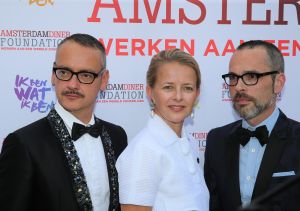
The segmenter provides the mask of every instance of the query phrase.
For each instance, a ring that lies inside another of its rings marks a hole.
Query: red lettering
[[[110,50],[113,40],[114,39],[110,38],[107,45],[105,44],[103,39],[101,38],[99,39],[98,39],[100,43],[102,43],[105,48],[106,55],[108,55],[110,51]]]
[[[204,56],[206,56],[210,53],[214,53],[216,57],[217,56],[218,56],[220,55],[217,48],[215,41],[211,39],[208,44],[208,46],[207,46],[205,51]]]
[[[116,42],[116,55],[119,56],[128,56],[128,52],[122,51],[120,50],[127,49],[128,49],[127,45],[128,41],[128,39],[124,39],[120,38],[122,39],[117,39]]]
[[[288,23],[288,21],[285,21],[284,18],[284,5],[287,4],[293,4],[296,8],[297,13],[298,25],[300,24],[300,6],[298,2],[300,1],[298,0],[279,0],[278,16],[278,20],[274,22],[276,26],[277,25],[287,25]]]
[[[287,50],[290,48],[284,44],[289,44],[290,41],[288,40],[279,40],[278,43],[278,48],[281,52],[283,56],[289,56],[289,53],[288,52],[284,52],[282,51]]]
[[[138,5],[139,0],[134,0],[134,17],[130,19],[129,18],[129,23],[142,23],[142,19],[140,18],[139,17],[139,12],[138,14],[139,8],[138,10],[139,5],[139,3]]]
[[[153,43],[152,39],[149,39],[148,42],[148,55],[152,56],[153,55],[153,51],[155,51],[155,55],[156,54],[160,51],[158,47],[158,46],[162,40],[163,39],[159,39],[157,40]]]
[[[180,45],[180,49],[183,50],[187,51],[187,52],[193,56],[195,55],[195,40],[192,39],[190,45],[188,45],[188,44],[185,40],[181,40]]]
[[[297,40],[293,40],[293,47],[292,52],[292,56],[296,56],[296,55],[297,49],[299,53],[300,49],[300,45],[298,41]]]
[[[193,25],[201,23],[205,18],[206,16],[206,9],[203,3],[197,0],[186,0],[189,2],[196,5],[200,8],[201,13],[199,18],[195,20],[192,20],[188,18],[185,14],[184,9],[182,8],[179,9],[179,23],[182,24],[184,22],[186,22]]]
[[[170,24],[174,24],[175,23],[175,19],[172,19],[171,16],[171,10],[172,12],[171,7],[171,0],[166,0],[166,18],[162,20],[162,23]]]
[[[132,52],[131,52],[134,57],[136,54],[136,52],[139,52],[140,55],[145,56],[145,53],[143,51],[145,47],[145,43],[143,39],[132,39]]]
[[[257,3],[265,3],[265,0],[247,0],[247,19],[242,21],[242,24],[257,25],[268,25],[270,24],[270,20],[271,12],[270,10],[266,10],[266,19],[264,20],[253,20],[252,17],[252,4]]]
[[[124,18],[123,18],[120,6],[118,2],[118,0],[113,0],[113,2],[112,4],[106,3],[101,3],[101,0],[96,0],[92,14],[92,16],[86,20],[89,22],[100,22],[101,20],[101,19],[97,17],[101,6],[101,8],[111,8],[115,9],[115,11],[117,16],[118,17],[113,19],[113,22],[118,23],[126,23],[126,19]]]
[[[149,23],[156,23],[158,14],[161,4],[161,0],[157,0],[154,6],[153,12],[152,13],[149,1],[150,0],[144,0],[144,4],[145,8]],[[162,20],[162,23],[169,23],[173,24],[175,23],[175,19],[172,19],[171,16],[171,0],[166,0],[166,18]],[[129,20],[130,23],[142,23],[142,19],[140,18],[139,17],[139,7],[138,0],[134,0],[134,17],[130,19]]]
[[[145,7],[149,22],[150,23],[155,23],[156,21],[159,9],[160,8],[161,0],[156,1],[153,13],[151,13],[150,5],[148,0],[144,0]]]
[[[166,39],[165,44],[165,48],[166,50],[176,48],[176,45],[177,40],[175,39]],[[174,43],[175,45],[171,45]]]
[[[222,56],[224,56],[228,53],[233,53],[235,50],[234,44],[233,44],[232,40],[228,40],[226,43],[226,44],[222,53]]]
[[[222,0],[222,19],[217,21],[218,24],[231,24],[231,20],[228,20],[227,17],[227,10],[228,12],[227,8],[228,4],[227,6],[227,0]]]

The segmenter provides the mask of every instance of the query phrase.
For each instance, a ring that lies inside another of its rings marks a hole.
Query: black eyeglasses
[[[258,82],[259,78],[269,75],[274,74],[279,74],[279,71],[271,71],[262,73],[251,72],[245,73],[241,75],[237,75],[233,73],[230,73],[222,75],[222,77],[227,85],[230,86],[235,86],[238,84],[238,80],[241,78],[245,85],[252,86],[252,85],[256,85]]]
[[[90,72],[88,71],[84,71],[74,72],[71,70],[67,68],[61,67],[53,67],[53,71],[58,79],[64,81],[69,81],[75,74],[77,78],[80,83],[86,84],[90,84],[94,82],[95,78],[100,77],[101,77],[104,71],[105,71],[105,67],[104,67],[97,73]]]

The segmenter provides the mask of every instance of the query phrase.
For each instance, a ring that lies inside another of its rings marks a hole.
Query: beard
[[[259,100],[244,93],[236,93],[236,94],[233,98],[233,107],[235,111],[239,114],[239,116],[247,121],[252,119],[263,113],[265,111],[276,102],[276,94],[274,93],[272,93],[273,97],[272,95],[271,99],[265,102],[263,102]],[[237,101],[240,98],[246,99],[253,102],[253,105],[248,105],[244,106],[244,105],[241,106],[237,105]]]

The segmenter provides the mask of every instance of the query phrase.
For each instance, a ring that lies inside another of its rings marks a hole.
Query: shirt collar
[[[74,122],[87,126],[88,125],[93,125],[95,123],[95,119],[92,117],[88,124],[85,124],[77,118],[72,114],[63,108],[63,107],[58,101],[55,105],[55,109],[56,111],[63,120],[67,128],[69,133],[71,134],[72,127]]]
[[[182,139],[188,139],[188,138],[185,127],[183,126],[181,133],[181,137],[178,137],[177,135],[167,124],[160,116],[156,115],[155,115],[149,119],[148,124],[147,126],[150,131],[161,140],[163,140],[159,143],[165,146],[171,145],[172,144]]]
[[[242,122],[242,127],[244,128],[248,128],[250,130],[254,130],[258,127],[264,125],[266,125],[267,129],[268,129],[269,133],[270,134],[274,127],[278,118],[280,113],[278,108],[276,107],[270,116],[255,127],[253,127],[246,122],[247,121],[243,119]]]

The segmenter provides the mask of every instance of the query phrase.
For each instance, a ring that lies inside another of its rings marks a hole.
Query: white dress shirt
[[[83,170],[87,183],[94,211],[101,211],[108,210],[109,204],[110,193],[109,186],[108,175],[105,156],[102,143],[101,141],[101,137],[95,138],[88,134],[84,134],[84,135],[74,142],[73,142]],[[59,115],[63,120],[69,132],[71,136],[72,127],[74,122],[87,126],[67,111],[57,102],[55,105],[55,109]],[[94,118],[92,117],[88,125],[93,125],[95,122]]]
[[[266,146],[267,145],[261,146],[257,138],[251,137],[249,142],[244,146],[240,145],[239,173],[241,199],[243,206],[248,205],[251,201],[252,195],[254,188],[259,169]],[[254,131],[258,126],[266,125],[270,136],[270,134],[273,129],[278,118],[280,113],[277,107],[270,116],[265,120],[255,127],[251,127],[244,119],[242,122],[242,127]]]
[[[180,139],[174,132],[159,116],[156,115],[149,120],[147,126],[131,141],[127,147],[119,157],[116,166],[118,171],[120,200],[120,204],[129,204],[153,207],[153,211],[189,211],[193,210],[202,211],[208,211],[209,201],[209,194],[203,176],[203,171],[190,145],[190,141],[184,128]]]

